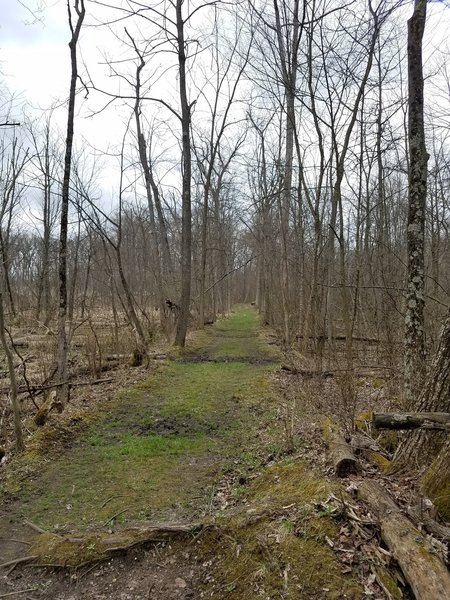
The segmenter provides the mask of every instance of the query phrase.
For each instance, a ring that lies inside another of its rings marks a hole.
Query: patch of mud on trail
[[[158,417],[151,423],[142,426],[138,429],[142,435],[156,434],[163,435],[184,435],[207,434],[219,429],[219,424],[205,421],[189,415],[176,417]]]
[[[195,354],[186,354],[178,361],[184,363],[198,363],[202,362],[221,363],[227,363],[240,362],[259,365],[268,364],[274,364],[274,357],[262,354],[258,355],[253,355],[248,357],[234,356],[218,358],[212,358],[207,355],[202,355],[193,353]]]

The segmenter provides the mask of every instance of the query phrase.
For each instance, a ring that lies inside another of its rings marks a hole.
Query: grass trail
[[[276,352],[262,340],[257,312],[250,307],[238,307],[233,315],[204,332],[200,332],[186,351],[168,361],[144,383],[121,393],[105,407],[74,445],[57,458],[42,459],[39,476],[24,481],[20,493],[21,519],[26,518],[48,529],[66,527],[80,529],[103,523],[112,517],[116,522],[195,516],[207,512],[217,479],[235,462],[258,460],[252,456],[252,448],[256,450],[254,437],[263,417],[269,424],[275,408],[274,395],[268,377],[275,367]]]
[[[326,504],[326,499],[333,490],[332,484],[294,455],[267,465],[267,457],[277,456],[283,445],[283,424],[279,411],[283,399],[273,377],[281,358],[266,341],[255,310],[248,306],[238,306],[233,314],[209,328],[195,334],[186,349],[168,360],[143,383],[120,393],[97,412],[72,445],[51,458],[24,456],[20,468],[10,473],[27,473],[27,459],[34,467],[21,479],[6,519],[0,520],[0,537],[22,537],[17,526],[27,518],[50,532],[42,536],[44,545],[50,533],[80,532],[93,529],[103,532],[108,528],[144,521],[186,521],[214,517],[216,526],[207,529],[194,546],[179,542],[165,548],[169,570],[189,556],[194,597],[240,600],[283,598],[287,600],[358,600],[364,596],[359,582],[342,565],[326,541],[338,536],[339,528]],[[45,550],[42,560],[62,564],[68,556],[55,558]],[[114,578],[115,597],[121,597],[121,583]],[[138,580],[144,577],[148,565],[132,576]],[[14,476],[4,487],[18,485]],[[92,543],[87,552],[102,551]],[[218,499],[221,495],[228,500],[224,506]],[[36,472],[36,459],[41,467]]]

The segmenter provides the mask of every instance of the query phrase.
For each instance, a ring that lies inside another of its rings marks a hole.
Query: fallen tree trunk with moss
[[[441,524],[434,519],[420,506],[408,507],[408,513],[411,519],[428,533],[432,535],[447,544],[450,544],[450,527]]]
[[[76,533],[63,535],[47,532],[40,533],[28,551],[29,555],[8,563],[0,564],[0,568],[9,567],[16,563],[28,562],[36,566],[61,567],[79,567],[88,563],[93,563],[109,559],[116,554],[124,553],[134,547],[177,539],[192,538],[193,535],[197,535],[207,526],[201,523],[175,524],[170,523],[147,526],[127,528],[113,533],[104,531]]]
[[[450,575],[446,567],[436,555],[424,536],[420,532],[400,510],[384,489],[374,481],[361,481],[358,485],[358,495],[369,507],[371,512],[378,518],[382,538],[400,567],[417,600],[445,599],[450,597]]]
[[[349,475],[358,473],[360,469],[359,464],[352,450],[351,446],[347,443],[341,430],[327,418],[322,425],[322,432],[329,449],[329,456],[334,468],[335,474],[339,477],[345,477]]]
[[[407,430],[420,428],[424,429],[446,431],[450,431],[450,413],[438,412],[412,412],[408,413],[374,413],[372,423],[375,429]]]
[[[351,438],[351,447],[356,456],[362,455],[366,460],[374,465],[382,471],[386,471],[389,467],[390,463],[389,457],[385,450],[374,440],[369,436],[361,432],[355,432]]]

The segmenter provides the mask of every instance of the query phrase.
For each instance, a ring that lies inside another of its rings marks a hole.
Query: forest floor
[[[347,551],[354,558],[354,547],[337,556],[335,545],[348,534],[336,503],[341,492],[338,483],[328,476],[317,424],[298,402],[295,407],[295,422],[304,421],[304,427],[294,428],[292,404],[288,404],[280,373],[282,357],[251,306],[238,306],[232,314],[193,336],[185,350],[170,356],[150,372],[142,369],[139,382],[113,393],[100,394],[86,407],[72,406],[61,415],[54,415],[33,437],[24,456],[14,459],[4,468],[0,512],[0,564],[29,554],[38,557],[29,564],[0,572],[0,597],[64,600],[87,599],[184,599],[211,598],[237,600],[285,598],[306,600],[384,598],[368,565],[345,560]],[[104,554],[102,535],[120,541],[127,531],[160,524],[195,524],[187,534],[137,544],[130,551]],[[84,557],[52,553],[54,545],[43,551],[41,545],[69,535],[74,542],[89,538]],[[26,522],[49,532],[41,535]],[[68,565],[64,568],[45,568],[41,565]]]

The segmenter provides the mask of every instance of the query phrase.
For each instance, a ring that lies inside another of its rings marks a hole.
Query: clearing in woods
[[[273,345],[268,345],[256,311],[250,306],[238,306],[230,316],[194,336],[187,348],[164,362],[146,381],[118,393],[80,423],[74,423],[76,434],[66,445],[52,445],[43,456],[39,444],[32,445],[23,457],[9,465],[2,486],[1,563],[25,553],[16,538],[33,542],[34,531],[23,525],[25,519],[54,534],[122,531],[126,526],[153,523],[207,522],[211,525],[196,537],[148,545],[94,565],[102,550],[93,543],[87,546],[86,566],[63,571],[18,568],[8,575],[1,573],[0,591],[6,593],[30,586],[30,597],[55,599],[160,598],[223,598],[238,600],[285,598],[299,599],[362,598],[361,586],[351,573],[345,573],[325,540],[336,535],[337,527],[327,510],[317,508],[328,496],[333,486],[304,462],[292,456],[276,460],[282,453],[285,424],[279,416],[281,394],[274,377],[281,359]],[[38,545],[25,552],[39,555],[39,563],[71,564],[72,557],[40,553]],[[59,417],[55,417],[38,435],[49,434]]]

